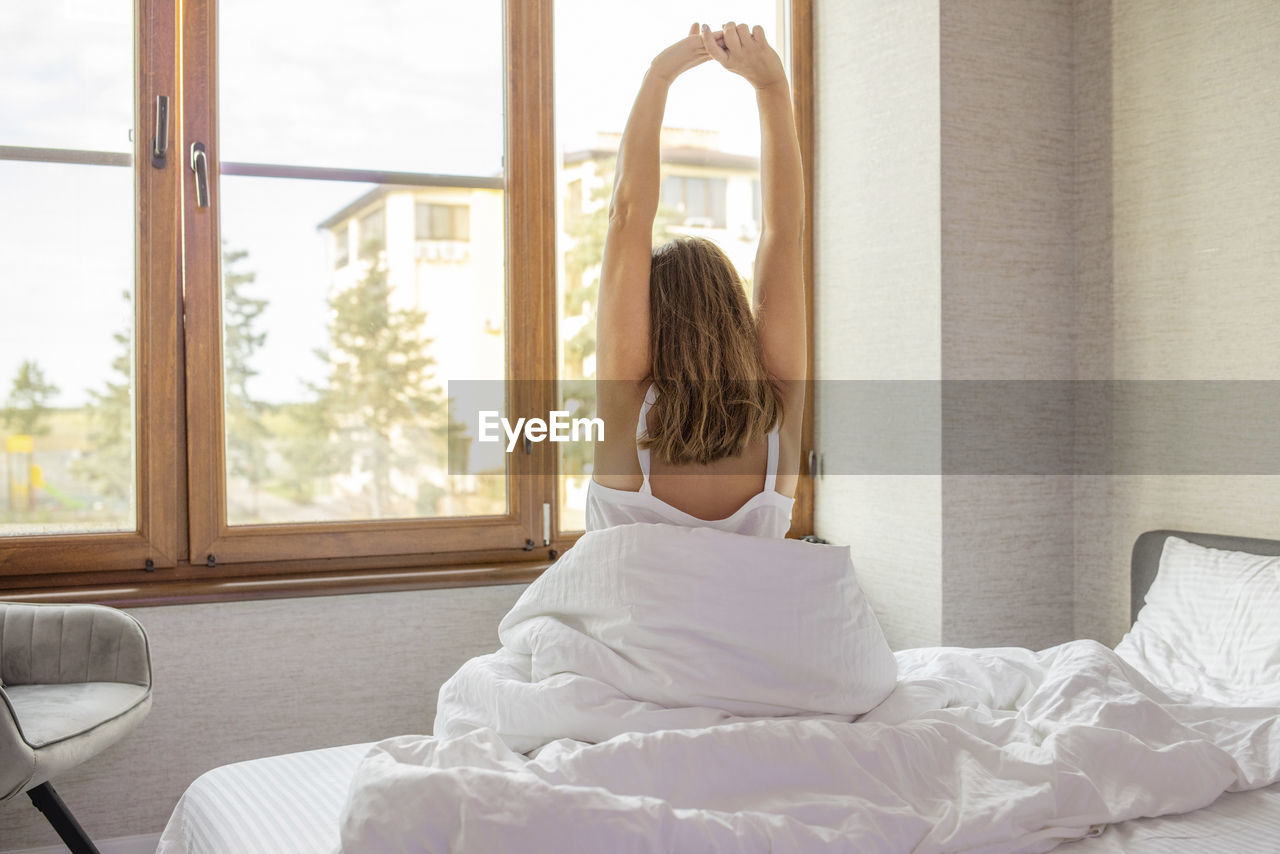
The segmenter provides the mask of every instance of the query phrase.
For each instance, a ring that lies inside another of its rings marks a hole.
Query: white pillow
[[[1228,705],[1280,706],[1280,558],[1201,547],[1174,536],[1165,541],[1158,572],[1133,627],[1116,648],[1117,653],[1163,688]]]

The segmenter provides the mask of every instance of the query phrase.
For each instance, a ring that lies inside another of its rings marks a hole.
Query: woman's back
[[[778,425],[764,438],[748,445],[741,454],[706,464],[670,465],[639,445],[648,432],[648,416],[656,399],[656,390],[650,386],[636,417],[635,444],[625,447],[630,436],[614,430],[623,446],[617,468],[597,464],[597,472],[589,488],[587,503],[587,530],[637,522],[657,522],[690,526],[706,526],[754,536],[784,536],[789,530],[796,476],[793,465],[782,470],[783,438]]]

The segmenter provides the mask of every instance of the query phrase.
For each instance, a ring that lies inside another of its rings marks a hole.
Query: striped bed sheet
[[[333,854],[339,843],[338,822],[355,769],[372,745],[366,743],[288,754],[237,763],[212,769],[193,781],[178,803],[161,837],[156,854]]]
[[[1280,851],[1280,782],[1267,787],[1250,791],[1223,794],[1212,804],[1190,813],[1153,818],[1131,820],[1107,827],[1100,836],[1058,847],[1061,854],[1203,854],[1208,851],[1217,854],[1275,854]]]
[[[211,770],[193,782],[179,802],[161,838],[156,854],[333,854],[338,848],[338,821],[355,769],[372,745],[356,744],[236,763]],[[1063,854],[1202,854],[1209,849],[1218,854],[1262,854],[1280,851],[1280,783],[1259,790],[1224,794],[1211,805],[1188,814],[1129,821],[1107,827],[1101,835],[1058,847]]]

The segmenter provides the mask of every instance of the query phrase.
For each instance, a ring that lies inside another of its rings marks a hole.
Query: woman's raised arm
[[[668,90],[672,82],[685,71],[710,59],[695,23],[687,37],[667,48],[653,60],[633,105],[620,145],[602,262],[597,330],[597,377],[602,380],[641,380],[649,374],[649,280],[653,224],[660,199],[659,141]]]
[[[804,190],[802,165],[788,82],[779,56],[767,43],[762,28],[726,22],[722,40],[704,25],[701,36],[708,53],[729,70],[742,76],[755,87],[761,127],[762,228],[755,264],[754,297],[765,368],[781,382],[806,380],[807,351],[807,328],[802,264],[802,240],[804,225]]]

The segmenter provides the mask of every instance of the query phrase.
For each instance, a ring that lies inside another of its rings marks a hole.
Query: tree
[[[49,432],[49,426],[41,423],[49,412],[48,401],[58,394],[59,388],[46,380],[42,370],[34,360],[23,360],[16,373],[2,415],[6,426],[18,434],[31,435],[43,435]]]
[[[89,390],[90,401],[86,408],[89,420],[88,438],[91,449],[73,464],[73,471],[92,485],[99,496],[128,502],[132,501],[135,481],[134,457],[133,352],[133,325],[131,321],[124,331],[115,333],[113,337],[120,349],[111,366],[113,373],[100,391]],[[123,299],[132,307],[132,294],[127,290],[122,292]]]
[[[249,392],[248,381],[259,373],[252,366],[253,358],[265,342],[266,333],[255,331],[255,325],[268,304],[267,300],[249,296],[245,291],[256,279],[256,273],[236,269],[248,255],[247,250],[228,250],[224,243],[222,262],[223,278],[223,319],[224,401],[228,477],[242,477],[248,481],[253,502],[252,512],[257,515],[256,496],[265,478],[265,443],[270,433],[263,424],[263,404],[253,399]]]
[[[328,439],[336,430],[336,425],[324,406],[323,392],[312,388],[318,395],[315,400],[286,404],[280,408],[281,418],[275,433],[280,440],[280,454],[285,470],[276,487],[286,498],[301,504],[310,504],[315,500],[317,480],[337,473],[338,468]]]
[[[370,515],[375,519],[392,513],[396,498],[391,478],[394,469],[411,469],[421,455],[404,452],[405,437],[416,437],[433,432],[443,417],[445,408],[441,393],[430,385],[435,360],[429,353],[431,341],[421,335],[426,313],[418,310],[393,308],[387,270],[380,258],[370,265],[364,277],[351,287],[334,293],[330,299],[329,349],[316,352],[330,367],[326,386],[318,390],[322,407],[354,469],[370,473]]]

